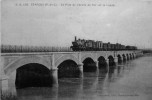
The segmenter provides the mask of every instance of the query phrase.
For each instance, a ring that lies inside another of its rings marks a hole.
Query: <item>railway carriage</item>
[[[71,49],[74,51],[109,51],[114,50],[112,51],[125,50],[137,50],[137,47],[135,46],[130,46],[128,45],[126,46],[118,43],[114,44],[109,43],[111,42],[105,43],[104,43],[101,41],[88,40],[82,39],[77,39],[75,36],[75,39],[72,43]]]

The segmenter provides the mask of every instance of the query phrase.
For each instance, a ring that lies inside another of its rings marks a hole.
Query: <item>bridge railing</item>
[[[24,52],[22,53],[27,52],[70,52],[73,50],[69,47],[55,47],[51,46],[53,47],[41,46],[24,46],[20,45],[22,46],[16,45],[1,45],[1,52],[4,53],[13,53],[17,52],[15,53]]]

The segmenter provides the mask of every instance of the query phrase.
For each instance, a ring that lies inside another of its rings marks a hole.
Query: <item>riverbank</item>
[[[152,53],[145,53],[144,56],[152,56]]]
[[[14,95],[9,93],[2,93],[1,91],[1,100],[17,100],[17,96]]]

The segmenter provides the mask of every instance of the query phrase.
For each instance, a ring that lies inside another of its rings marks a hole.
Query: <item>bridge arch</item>
[[[122,54],[123,61],[125,62],[126,60],[126,55],[124,54]]]
[[[133,53],[132,52],[132,57],[135,58],[135,54]]]
[[[114,66],[115,64],[114,59],[115,58],[111,55],[108,56],[109,62],[109,66]]]
[[[94,57],[92,54],[86,54],[82,56],[81,61],[82,63],[85,59],[90,58],[94,61],[96,61],[95,55]]]
[[[128,54],[126,54],[126,59],[129,60],[130,59]]]
[[[74,77],[72,78],[76,77],[79,77],[80,75],[80,71],[78,66],[76,62],[72,60],[65,60],[61,63],[60,64],[58,67],[58,78],[65,78]]]
[[[52,86],[53,82],[53,79],[50,73],[50,70],[46,67],[43,65],[36,63],[30,63],[25,65],[24,65],[18,68],[17,67],[16,74],[16,78],[14,77],[16,79],[14,79],[16,87],[17,88],[33,87],[39,87]]]
[[[79,64],[79,62],[77,58],[75,56],[71,55],[65,55],[61,57],[55,61],[55,66],[57,67],[63,62],[67,60],[71,60],[75,62],[77,64]]]
[[[118,63],[122,63],[122,59],[123,59],[121,55],[119,54],[117,55],[118,59]]]
[[[4,70],[5,74],[8,75],[9,75],[18,68],[24,65],[32,63],[40,64],[44,66],[48,69],[50,69],[51,64],[46,60],[43,59],[43,57],[33,56],[29,56],[31,57],[24,57],[15,61],[7,66],[6,67]]]
[[[131,52],[129,55],[130,59],[133,59]]]
[[[107,64],[106,60],[104,56],[100,56],[98,59],[98,64],[99,68],[104,68],[105,69],[107,65]]]
[[[94,60],[92,58],[88,57],[85,59],[84,59],[82,63],[83,63],[83,71],[86,72],[91,72],[96,70],[96,64]]]

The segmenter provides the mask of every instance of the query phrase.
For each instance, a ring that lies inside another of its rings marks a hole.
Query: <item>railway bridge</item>
[[[79,76],[82,77],[83,77],[83,72],[87,70],[88,69],[94,68],[97,69],[102,68],[102,67],[105,63],[106,67],[105,67],[108,71],[112,66],[112,65],[123,62],[128,60],[133,59],[137,57],[142,55],[142,52],[138,50],[133,50],[135,51],[93,51],[73,52],[46,52],[18,53],[1,53],[1,88],[10,89],[13,87],[15,87],[17,83],[16,81],[17,77],[19,77],[19,79],[24,79],[24,77],[20,77],[18,75],[20,69],[22,68],[22,70],[26,69],[26,71],[29,71],[25,68],[32,67],[32,65],[41,65],[41,67],[37,66],[36,70],[40,69],[39,68],[45,72],[46,73],[48,72],[51,77],[52,82],[53,86],[58,86],[58,78],[63,76],[58,74],[66,73],[64,69],[64,67],[69,66],[74,66],[80,72]]]

